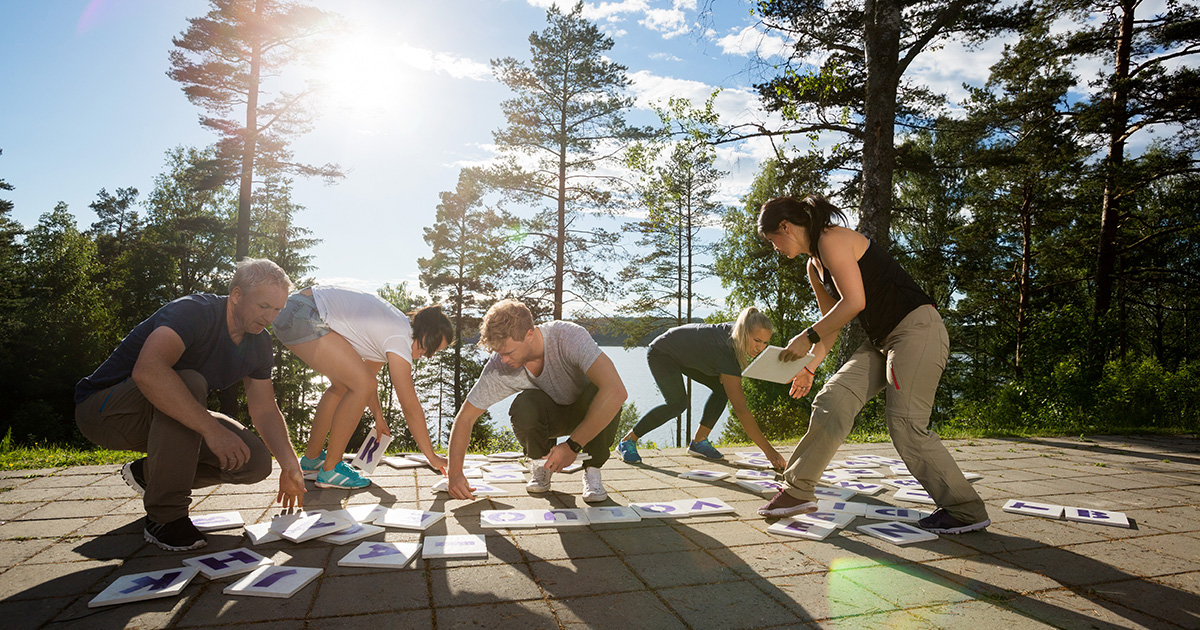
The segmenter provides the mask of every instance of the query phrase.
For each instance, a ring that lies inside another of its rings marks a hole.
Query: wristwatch
[[[569,437],[568,437],[565,443],[566,443],[569,449],[578,454],[578,453],[582,452],[583,448],[581,445]]]
[[[803,332],[803,333],[811,343],[815,345],[821,341],[821,336],[811,327],[807,327]]]

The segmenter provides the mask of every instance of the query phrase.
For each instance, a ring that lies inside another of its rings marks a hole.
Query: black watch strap
[[[807,338],[811,343],[815,345],[821,341],[821,337],[811,326],[805,329],[804,333]]]
[[[572,439],[568,437],[566,441],[567,446],[575,453],[580,453],[583,449],[582,445],[576,442]]]

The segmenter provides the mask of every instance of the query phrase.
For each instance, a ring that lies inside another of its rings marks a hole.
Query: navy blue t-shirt
[[[196,294],[177,299],[164,306],[133,329],[104,363],[77,384],[74,399],[77,405],[95,393],[119,383],[130,377],[141,350],[148,336],[160,326],[170,327],[182,340],[186,349],[173,367],[177,370],[195,370],[205,377],[210,390],[223,389],[247,377],[263,380],[272,378],[273,354],[270,333],[265,331],[255,335],[246,334],[240,345],[235,345],[229,334],[226,317],[227,296]]]

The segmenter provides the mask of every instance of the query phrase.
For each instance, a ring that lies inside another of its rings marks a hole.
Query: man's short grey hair
[[[237,262],[236,269],[230,285],[230,293],[235,288],[240,287],[244,293],[248,292],[259,285],[268,284],[273,284],[282,288],[289,294],[295,291],[295,287],[285,271],[278,265],[270,260],[264,259],[245,258]]]

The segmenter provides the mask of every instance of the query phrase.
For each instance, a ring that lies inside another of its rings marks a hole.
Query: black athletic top
[[[653,340],[649,345],[649,349],[664,353],[673,359],[680,365],[710,376],[717,376],[724,374],[740,376],[741,370],[732,341],[733,322],[717,324],[685,324],[668,330]]]
[[[877,347],[881,347],[894,328],[911,312],[921,306],[935,303],[885,250],[870,242],[867,249],[858,261],[866,302],[865,309],[856,317],[870,339]],[[827,291],[836,301],[841,298],[837,290],[829,270],[823,267],[822,283]]]

